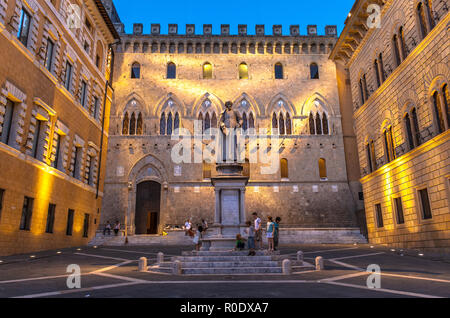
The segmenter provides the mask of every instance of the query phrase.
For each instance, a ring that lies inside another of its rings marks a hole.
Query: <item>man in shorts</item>
[[[251,215],[253,215],[255,232],[255,238],[256,246],[257,250],[259,245],[259,249],[263,249],[262,235],[261,220],[258,216],[256,212],[255,212]]]

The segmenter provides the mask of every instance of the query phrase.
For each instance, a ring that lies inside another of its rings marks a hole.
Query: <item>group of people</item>
[[[196,230],[193,229],[192,223],[190,219],[188,219],[185,223],[184,230],[185,228],[185,235],[188,236],[192,237],[197,251],[199,251],[201,246],[201,239],[208,229],[208,223],[203,219],[201,220],[201,224],[198,224]]]
[[[107,232],[109,236],[110,234],[111,236],[111,228],[112,228],[109,220],[108,220],[103,231],[103,235],[106,235]],[[120,224],[117,220],[114,226],[114,230],[115,236],[117,236],[119,232],[120,228]]]
[[[236,239],[236,243],[235,250],[245,250],[245,241],[247,241],[247,246],[249,250],[249,256],[255,256],[257,249],[263,249],[263,236],[262,221],[256,212],[252,214],[253,218],[253,221],[247,221],[244,237],[240,234],[237,234]],[[188,219],[184,224],[185,235],[191,237],[197,251],[201,249],[201,240],[205,234],[208,228],[208,223],[203,219],[201,220],[201,224],[198,224],[195,230],[190,219]],[[281,221],[281,217],[276,217],[274,222],[272,217],[268,215],[267,220],[266,236],[268,240],[268,251],[277,251],[279,239],[279,225]]]
[[[254,220],[253,222],[249,221],[247,222],[246,235],[247,243],[249,251],[249,256],[253,256],[256,255],[255,249],[263,249],[262,228],[262,220],[258,216],[258,215],[255,211],[252,215]],[[266,236],[268,240],[268,250],[273,251],[277,250],[278,246],[279,238],[279,225],[281,221],[281,217],[276,217],[275,222],[274,222],[272,217],[268,215],[267,220]],[[241,234],[237,234],[236,239],[236,250],[241,250],[245,249],[245,238],[243,238]]]

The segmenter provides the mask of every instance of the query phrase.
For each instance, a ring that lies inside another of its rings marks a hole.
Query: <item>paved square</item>
[[[281,247],[281,253],[295,259],[297,250],[302,250],[306,261],[313,263],[315,257],[322,256],[325,261],[325,270],[321,271],[312,270],[287,276],[281,275],[253,275],[177,276],[165,274],[138,271],[138,259],[143,256],[147,257],[150,265],[156,262],[156,254],[162,251],[167,259],[189,249],[185,247],[126,246],[122,247],[84,247],[1,258],[0,266],[0,297],[77,297],[178,298],[263,298],[360,297],[450,297],[450,262],[433,260],[423,256],[409,256],[400,251],[367,245],[299,245]],[[69,275],[66,271],[69,264],[78,264],[81,269],[81,289],[68,289],[66,282]],[[381,289],[368,289],[366,282],[370,274],[366,270],[369,264],[378,264],[381,269]]]

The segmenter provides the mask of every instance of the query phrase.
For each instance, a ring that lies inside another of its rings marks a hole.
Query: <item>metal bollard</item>
[[[304,265],[303,264],[303,261],[304,255],[302,251],[298,251],[297,254],[297,261],[298,261],[300,266]]]
[[[282,263],[282,269],[283,275],[291,275],[292,273],[292,264],[290,260],[288,259],[284,259]]]
[[[181,263],[179,260],[175,260],[177,261],[174,261],[173,266],[173,274],[176,275],[180,275],[182,274],[182,270]]]
[[[139,259],[138,268],[140,272],[144,272],[147,271],[147,259],[146,257],[142,257]]]
[[[164,253],[160,252],[157,254],[157,263],[160,264],[164,262]]]
[[[317,257],[316,257],[315,261],[316,269],[317,271],[324,270],[324,264],[323,257],[319,256]]]

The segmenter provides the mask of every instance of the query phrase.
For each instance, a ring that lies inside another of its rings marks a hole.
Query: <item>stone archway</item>
[[[161,233],[166,219],[166,207],[168,183],[168,174],[162,162],[152,155],[147,155],[136,162],[129,174],[128,179],[129,188],[128,197],[127,226],[127,232],[129,235],[140,234],[147,234],[147,229],[148,221],[150,220],[150,232]],[[159,209],[157,209],[158,203],[153,206],[146,201],[155,199],[159,196]],[[154,227],[155,221],[157,224],[157,230],[155,231]],[[147,213],[157,213],[152,215]]]
[[[146,234],[157,234],[160,221],[161,199],[161,184],[154,181],[145,181],[137,184],[135,213],[135,235]]]

